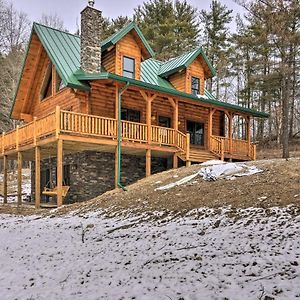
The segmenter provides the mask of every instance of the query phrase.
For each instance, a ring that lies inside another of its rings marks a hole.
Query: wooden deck
[[[118,128],[116,119],[83,114],[60,110],[59,107],[56,111],[40,119],[36,119],[32,122],[28,123],[0,136],[0,155],[15,159],[18,152],[22,152],[26,160],[34,160],[34,149],[37,145],[43,147],[44,156],[55,155],[56,151],[56,143],[59,138],[64,141],[64,153],[80,152],[87,150],[94,150],[110,152],[114,152],[117,144],[118,135],[117,132]],[[182,154],[186,153],[187,145],[187,136],[180,131],[169,128],[155,126],[151,126],[151,131],[148,130],[148,126],[144,124],[126,121],[121,121],[121,144],[123,152],[139,155],[144,155],[146,149],[152,149],[157,156],[170,156],[178,152]]]
[[[91,150],[107,152],[115,152],[115,148],[117,144],[118,128],[116,119],[83,114],[61,110],[58,107],[55,111],[44,117],[28,123],[0,136],[0,156],[6,156],[12,159],[17,158],[17,153],[22,151],[24,160],[34,160],[34,148],[37,146],[43,147],[42,157],[56,156],[56,148],[57,140],[60,139],[64,141],[64,154]],[[151,126],[150,131],[146,124],[125,121],[121,121],[121,144],[123,153],[138,155],[145,155],[145,150],[152,150],[154,156],[166,157],[176,154],[184,161],[202,162],[211,158],[245,160],[255,160],[256,156],[256,146],[245,140],[239,140],[216,136],[210,136],[208,149],[197,150],[195,147],[190,150],[190,144],[188,135],[174,129],[156,126]]]

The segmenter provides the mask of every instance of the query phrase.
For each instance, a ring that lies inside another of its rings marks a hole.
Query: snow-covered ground
[[[259,209],[234,210],[226,209],[215,211],[211,209],[201,209],[192,211],[185,217],[171,217],[165,214],[160,217],[150,218],[150,213],[139,217],[132,216],[107,218],[103,213],[95,213],[87,215],[70,215],[63,217],[16,217],[0,214],[0,299],[73,299],[149,299],[153,300],[168,299],[200,300],[205,299],[266,299],[295,299],[300,298],[300,217],[294,214],[293,206],[283,209],[275,208],[267,210]]]

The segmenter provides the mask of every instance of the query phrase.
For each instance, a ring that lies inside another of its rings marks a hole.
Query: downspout
[[[128,88],[130,84],[128,81],[125,86],[122,89],[118,90],[118,121],[117,119],[118,125],[118,133],[117,142],[118,160],[118,168],[117,185],[124,191],[126,191],[126,187],[124,187],[121,183],[121,139],[122,141],[121,132],[121,107],[122,95]]]

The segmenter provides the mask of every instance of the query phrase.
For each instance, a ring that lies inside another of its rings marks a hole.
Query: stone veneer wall
[[[111,153],[95,152],[89,152],[91,151],[70,155],[65,155],[63,161],[64,165],[70,165],[70,178],[71,186],[68,195],[65,199],[64,203],[73,203],[88,200],[100,195],[105,192],[114,189],[114,180],[115,154]],[[145,157],[126,155],[122,155],[122,165],[121,180],[122,184],[127,185],[135,182],[145,177]],[[160,158],[152,158],[152,174],[164,171],[171,167],[170,163],[170,159]],[[51,169],[51,177],[55,183],[56,169],[56,158],[46,159],[41,162],[41,170]],[[35,173],[34,162],[32,165],[31,177],[32,189],[32,198],[34,201],[35,181]]]

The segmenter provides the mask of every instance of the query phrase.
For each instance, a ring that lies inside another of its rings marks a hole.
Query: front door
[[[204,123],[200,123],[192,121],[187,121],[187,131],[190,135],[190,143],[194,145],[199,145],[204,146]]]

